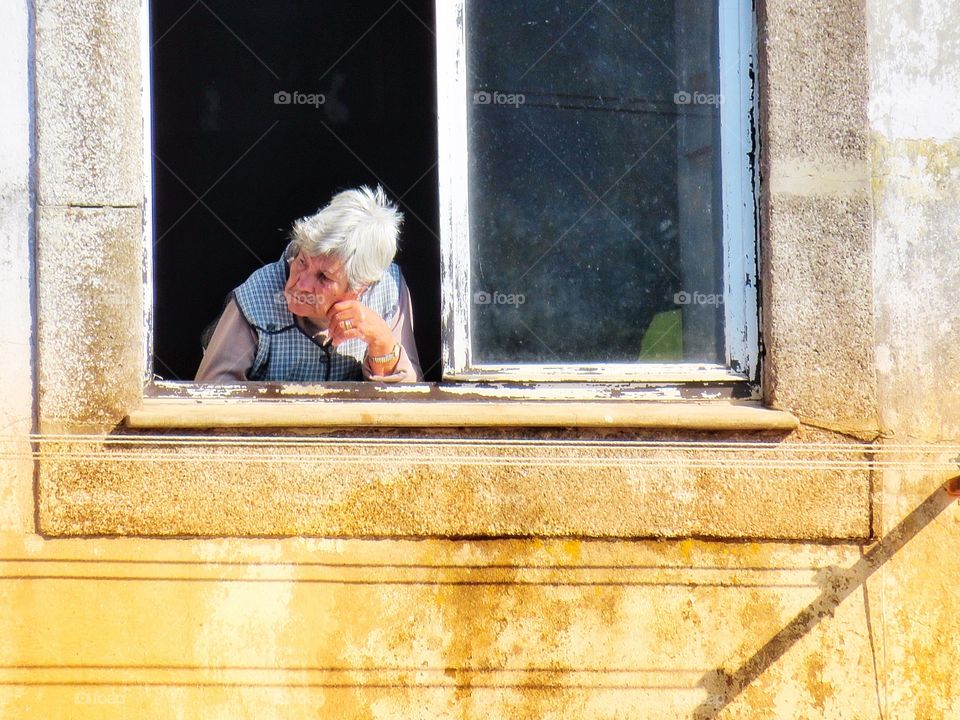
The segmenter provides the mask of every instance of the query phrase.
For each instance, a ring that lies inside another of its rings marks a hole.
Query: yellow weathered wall
[[[859,557],[858,548],[755,544],[495,541],[473,542],[34,540],[13,537],[5,543],[4,581],[3,652],[3,717],[191,717],[214,718],[311,717],[644,718],[689,717],[725,703],[730,689],[723,672],[735,678],[756,666],[756,653]],[[836,607],[825,601],[826,620],[796,640],[785,638],[771,652],[784,655],[734,699],[723,717],[872,717],[877,704],[873,662],[883,671],[884,625],[878,593],[872,596],[872,635],[861,593]]]

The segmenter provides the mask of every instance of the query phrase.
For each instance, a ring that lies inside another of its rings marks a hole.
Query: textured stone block
[[[41,208],[38,225],[37,278],[39,412],[42,428],[55,424],[115,424],[141,399],[145,363],[144,264],[142,212],[138,209]]]
[[[36,4],[36,104],[38,195],[41,205],[102,205],[129,206],[142,204],[144,196],[142,94],[144,85],[140,65],[141,48],[138,3],[133,0],[84,0],[80,2],[49,0]]]
[[[763,282],[766,359],[764,370],[765,393],[775,407],[787,409],[806,420],[838,424],[851,433],[876,431],[877,422],[875,373],[874,369],[870,199],[865,194],[838,198],[783,195],[774,197],[769,201],[769,231],[764,248],[765,270]]]
[[[769,0],[764,3],[765,16],[762,20],[760,41],[765,62],[760,104],[764,110],[765,152],[774,159],[786,157],[810,160],[862,160],[868,156],[869,128],[867,115],[868,85],[865,8],[863,0],[812,0],[805,2],[790,0]]]
[[[199,437],[189,445],[152,438],[46,445],[40,472],[40,515],[43,532],[53,535],[100,534],[175,536],[214,535],[362,537],[482,536],[799,538],[810,539],[866,538],[870,536],[870,479],[864,456],[855,447],[852,455],[784,447],[747,453],[722,449],[644,447],[600,442],[571,446],[534,443],[499,446],[463,440],[455,443],[302,439],[295,442],[224,443]]]

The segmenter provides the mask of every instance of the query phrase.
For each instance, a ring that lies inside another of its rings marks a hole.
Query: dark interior
[[[202,355],[200,340],[203,329],[220,314],[226,295],[256,269],[280,256],[292,221],[323,206],[337,190],[364,184],[381,184],[406,215],[397,258],[412,292],[421,365],[428,381],[440,379],[440,316],[434,14],[431,0],[353,2],[292,0],[235,3],[224,0],[156,0],[151,4],[152,22],[154,189],[154,374],[168,380],[192,380]]]

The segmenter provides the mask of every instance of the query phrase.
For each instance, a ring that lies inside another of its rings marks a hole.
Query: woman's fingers
[[[369,343],[390,334],[390,330],[385,321],[375,312],[358,301],[347,299],[333,304],[328,311],[328,324],[331,340],[335,346],[352,339],[361,339]]]
[[[353,300],[341,301],[332,305],[328,312],[328,322],[332,325],[349,320],[356,326],[356,325],[365,321],[367,308],[358,302]]]

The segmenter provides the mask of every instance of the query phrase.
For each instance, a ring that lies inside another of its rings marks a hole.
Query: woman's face
[[[326,313],[335,302],[355,297],[357,293],[347,292],[348,284],[341,262],[329,256],[308,256],[302,251],[291,261],[289,275],[284,290],[284,295],[290,312],[296,315],[306,317],[323,329],[327,326]]]

